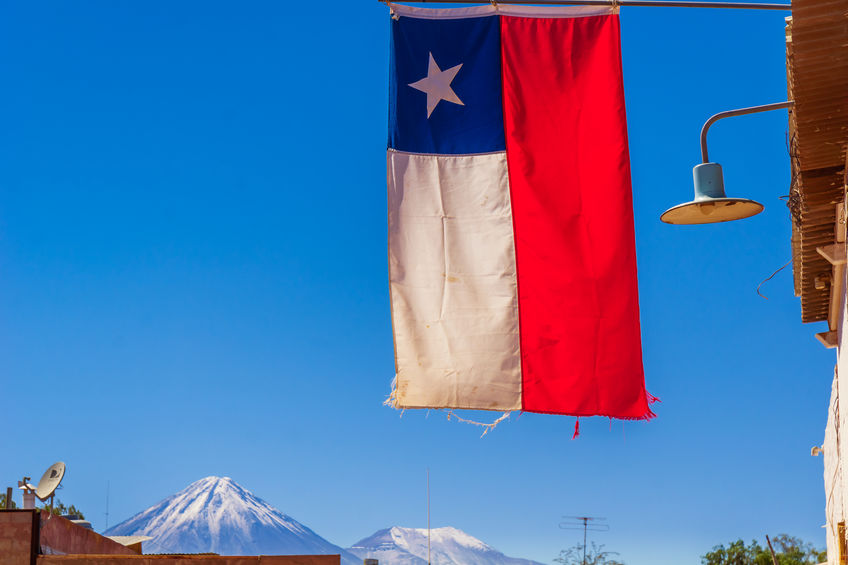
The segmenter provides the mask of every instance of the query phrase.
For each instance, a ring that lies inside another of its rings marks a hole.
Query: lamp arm
[[[707,146],[707,133],[710,126],[720,119],[736,116],[756,113],[794,107],[794,101],[787,101],[783,102],[769,104],[732,110],[721,112],[714,115],[707,120],[703,126],[700,135],[700,141],[702,160],[704,164],[709,162]]]

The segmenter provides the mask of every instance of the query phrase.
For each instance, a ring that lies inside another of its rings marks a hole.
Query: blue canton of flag
[[[407,18],[392,20],[392,52],[390,90],[389,147],[399,151],[430,154],[475,154],[505,150],[503,118],[499,18],[495,16],[452,20],[434,20]]]

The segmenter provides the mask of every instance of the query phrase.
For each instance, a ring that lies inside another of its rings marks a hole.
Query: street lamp
[[[763,210],[763,205],[751,199],[727,197],[725,192],[721,165],[709,161],[707,146],[707,133],[710,126],[718,120],[723,118],[793,107],[794,101],[776,103],[722,112],[710,117],[702,128],[700,138],[702,158],[703,162],[693,168],[694,188],[695,197],[692,201],[675,206],[665,211],[660,218],[663,222],[678,225],[716,223],[746,218],[757,214]]]

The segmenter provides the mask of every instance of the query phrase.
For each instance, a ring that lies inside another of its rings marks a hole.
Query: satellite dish
[[[35,493],[38,498],[43,501],[52,496],[62,480],[65,473],[66,467],[64,462],[56,462],[48,468],[41,478],[36,489]]]

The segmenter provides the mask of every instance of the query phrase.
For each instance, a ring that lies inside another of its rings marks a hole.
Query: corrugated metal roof
[[[135,535],[131,536],[105,536],[111,539],[125,546],[133,545],[142,542],[151,540],[153,538],[149,536],[139,535]]]
[[[790,144],[792,179],[789,204],[794,223],[792,242],[796,293],[800,295],[803,323],[827,320],[830,292],[829,285],[821,283],[831,272],[831,265],[815,249],[835,242],[836,204],[844,200],[846,149],[848,142],[848,0],[793,0],[792,17],[787,19],[787,70],[789,97],[796,102],[790,116]]]

